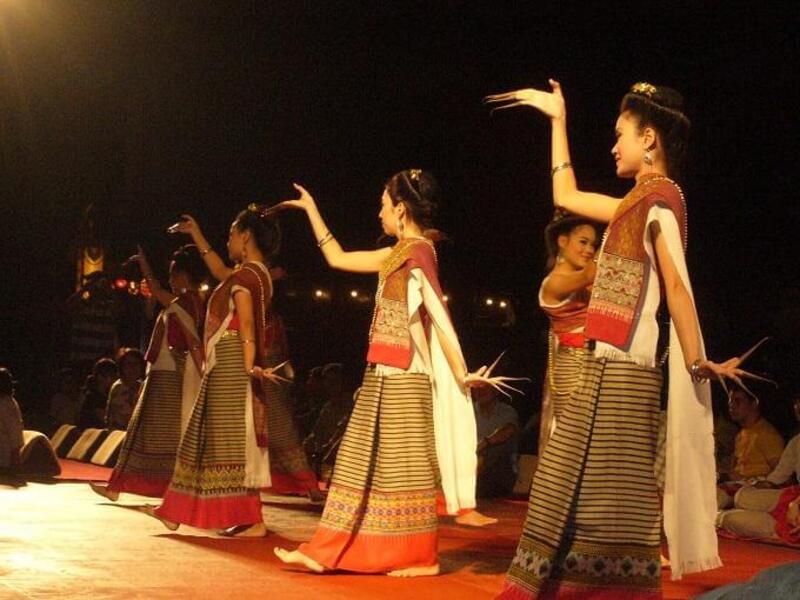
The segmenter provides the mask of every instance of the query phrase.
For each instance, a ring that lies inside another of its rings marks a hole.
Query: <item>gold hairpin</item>
[[[650,100],[657,92],[657,88],[651,84],[644,82],[638,82],[631,87],[632,92],[644,95]]]
[[[259,206],[255,203],[251,203],[247,206],[247,210],[251,212],[260,212]]]
[[[410,169],[410,179],[417,181],[419,181],[422,172],[421,169]]]

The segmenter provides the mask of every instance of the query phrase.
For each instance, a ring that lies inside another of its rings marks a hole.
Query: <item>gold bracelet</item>
[[[551,177],[553,177],[559,171],[567,169],[572,168],[572,164],[570,161],[566,161],[559,164],[552,168],[551,173]]]
[[[320,248],[326,243],[333,239],[333,236],[329,230],[324,237],[323,235],[323,238],[317,242],[318,247],[320,247]]]
[[[254,344],[256,340],[252,339],[243,339],[241,340],[243,344],[247,344],[249,343]]]

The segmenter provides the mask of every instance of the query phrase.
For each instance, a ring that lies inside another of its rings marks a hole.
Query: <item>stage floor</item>
[[[111,598],[238,598],[273,597],[288,600],[367,598],[430,600],[453,598],[464,600],[491,598],[498,592],[517,541],[525,510],[524,501],[499,501],[481,507],[486,513],[500,518],[499,525],[484,529],[463,528],[444,518],[440,531],[440,558],[444,573],[437,577],[402,580],[381,576],[336,574],[319,576],[282,567],[272,553],[273,546],[293,547],[311,536],[321,510],[302,499],[263,496],[263,517],[273,533],[261,540],[225,539],[203,531],[183,527],[173,534],[136,509],[151,500],[136,496],[123,496],[118,504],[107,502],[81,483],[31,483],[19,489],[0,487],[0,599]],[[664,575],[664,598],[689,598],[729,582],[746,580],[764,567],[800,560],[800,551],[721,539],[721,554],[726,567],[702,574],[687,576],[680,582],[670,582],[668,570]]]

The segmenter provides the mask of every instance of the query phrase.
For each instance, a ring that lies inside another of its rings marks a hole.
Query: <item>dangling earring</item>
[[[402,239],[403,238],[404,230],[404,224],[402,220],[398,218],[397,223],[397,228],[398,236],[397,234],[398,239]]]
[[[559,264],[564,262],[564,258],[562,254],[560,253],[559,253],[556,258],[556,263]]]
[[[247,262],[247,253],[246,246],[243,246],[242,251],[242,261],[240,262],[244,263]]]
[[[643,160],[643,161],[646,165],[651,166],[653,165],[653,160],[652,155],[650,150],[648,150],[644,153]]]

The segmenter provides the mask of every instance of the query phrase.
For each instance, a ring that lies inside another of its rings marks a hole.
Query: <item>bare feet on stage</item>
[[[661,567],[664,568],[670,568],[671,566],[670,560],[662,554],[660,556]]]
[[[269,532],[264,522],[262,522],[251,525],[238,525],[219,531],[219,535],[226,537],[249,538],[255,538],[266,537]]]
[[[438,564],[426,567],[412,567],[388,572],[387,575],[393,577],[408,577],[431,576],[439,575],[440,569]]]
[[[458,516],[454,519],[457,524],[475,527],[481,527],[497,523],[499,519],[486,516],[474,509],[466,513]]]
[[[309,557],[303,554],[297,550],[293,551],[288,551],[282,548],[276,547],[274,549],[275,554],[283,563],[303,566],[312,571],[318,573],[322,573],[326,570],[324,567]]]
[[[89,484],[91,489],[96,493],[101,496],[113,502],[117,501],[119,497],[119,492],[115,491],[109,490],[107,486],[100,485],[96,483],[90,482]]]
[[[155,511],[159,508],[152,505],[145,504],[140,510],[146,514],[160,521],[165,527],[171,531],[175,531],[179,528],[179,524],[160,517]]]
[[[327,497],[327,493],[321,490],[317,489],[312,489],[308,491],[308,498],[312,504],[324,504]]]

